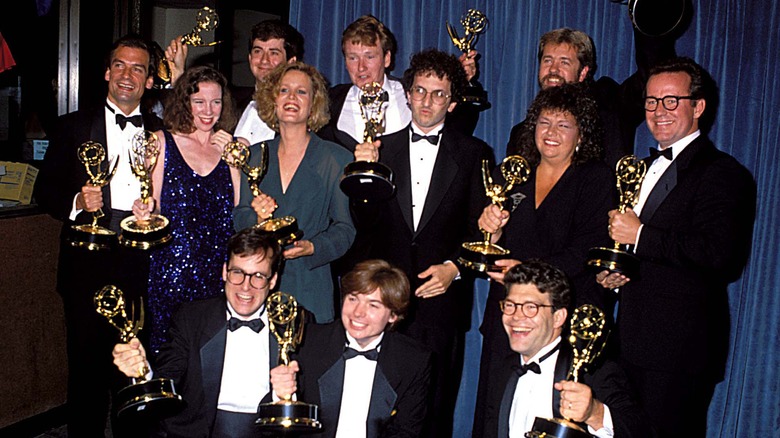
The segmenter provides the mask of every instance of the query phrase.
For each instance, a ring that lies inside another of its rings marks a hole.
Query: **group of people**
[[[292,397],[319,405],[323,436],[451,437],[476,273],[457,263],[462,243],[482,239],[484,230],[511,255],[496,262],[482,325],[483,342],[473,436],[523,436],[538,418],[568,418],[597,436],[704,436],[707,408],[725,358],[723,325],[715,323],[727,310],[725,289],[743,264],[756,205],[752,176],[736,160],[717,150],[698,126],[712,93],[706,72],[690,59],[676,57],[673,40],[636,35],[638,71],[620,85],[608,78],[595,79],[595,48],[586,33],[565,28],[543,34],[538,48],[540,90],[523,121],[513,128],[506,151],[523,156],[530,166],[528,179],[507,192],[503,208],[490,203],[483,181],[488,175],[499,185],[505,180],[490,146],[472,135],[481,109],[461,100],[469,88],[478,88],[474,50],[457,57],[432,48],[414,54],[402,78],[391,78],[396,38],[378,18],[363,15],[344,29],[341,46],[351,83],[329,87],[317,69],[303,62],[303,36],[289,24],[274,20],[258,23],[252,31],[247,61],[258,85],[240,117],[226,78],[211,66],[186,67],[187,47],[176,37],[164,52],[173,74],[160,119],[141,110],[141,96],[152,86],[156,62],[146,41],[130,35],[115,42],[106,65],[106,104],[63,116],[44,160],[36,188],[36,201],[64,224],[57,279],[67,318],[69,434],[102,437],[109,417],[115,436],[255,437],[258,404]],[[105,213],[98,222],[119,234],[121,219],[161,214],[171,220],[172,242],[147,251],[122,246],[99,252],[71,246],[67,237],[71,225],[88,222],[101,207]],[[187,403],[182,411],[155,424],[127,424],[111,409],[112,395],[143,368],[150,376],[172,378]],[[588,370],[578,382],[565,381],[573,354],[566,340],[568,315],[582,303],[601,307],[614,330],[607,360]],[[617,211],[614,163],[633,150],[633,132],[643,119],[657,141],[636,207]],[[128,302],[144,301],[151,329],[127,343],[116,343],[116,333],[95,310],[91,297],[107,283],[121,288]],[[279,363],[279,345],[269,329],[266,297],[276,289],[294,295],[307,317],[303,341],[289,364]],[[349,198],[338,188],[345,166],[353,161],[378,161],[393,169],[395,190],[391,198],[367,202]],[[154,131],[160,158],[152,173],[153,196],[145,202],[126,158],[135,134]],[[638,277],[585,269],[589,248],[623,244],[641,260]],[[103,144],[109,157],[120,156],[117,173],[105,187],[92,186],[77,154],[78,146],[89,140]],[[388,95],[382,136],[364,143],[365,120],[360,107],[361,86],[376,81]],[[250,151],[249,165],[258,166],[267,152],[267,171],[254,189],[245,173],[221,160],[223,150],[232,140],[244,143]],[[255,225],[275,216],[294,216],[304,236],[285,247]],[[251,326],[230,322],[260,320]]]

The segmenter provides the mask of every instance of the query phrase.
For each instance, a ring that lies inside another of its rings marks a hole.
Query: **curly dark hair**
[[[307,122],[307,127],[312,131],[317,131],[328,123],[330,118],[328,102],[328,90],[326,81],[319,71],[313,66],[299,62],[283,63],[277,66],[263,81],[259,82],[257,91],[254,96],[258,113],[261,119],[274,131],[279,132],[279,126],[275,101],[279,93],[281,80],[287,72],[295,70],[300,71],[310,78],[312,86],[312,107]]]
[[[463,91],[467,85],[465,73],[458,58],[452,55],[433,48],[430,48],[415,54],[411,57],[409,68],[404,72],[403,79],[403,83],[404,89],[408,92],[411,88],[417,75],[423,73],[433,73],[440,79],[448,78],[451,83],[451,88],[452,102],[460,102]]]
[[[596,102],[587,90],[587,86],[581,83],[574,83],[553,87],[540,91],[532,103],[523,122],[521,134],[517,148],[517,153],[525,158],[534,167],[540,163],[541,156],[535,142],[535,132],[537,120],[542,111],[550,110],[570,113],[575,119],[579,130],[581,141],[572,158],[572,164],[576,166],[589,161],[603,159],[603,129],[598,111]]]
[[[571,303],[571,288],[567,277],[562,270],[546,262],[536,259],[528,259],[508,270],[504,277],[504,283],[507,293],[512,285],[521,285],[528,284],[533,285],[541,292],[545,294],[549,294],[555,310],[564,308],[568,308]]]
[[[195,131],[195,127],[190,102],[190,96],[198,92],[200,83],[215,83],[219,85],[222,91],[222,111],[219,119],[213,129],[216,131],[221,129],[232,132],[237,123],[237,115],[234,102],[228,87],[227,80],[223,74],[209,66],[196,66],[185,70],[184,74],[175,82],[171,95],[167,98],[163,120],[167,130],[188,134]]]
[[[270,39],[280,39],[284,40],[284,46],[287,61],[295,56],[299,61],[303,61],[304,47],[304,37],[299,31],[289,24],[277,19],[270,19],[259,22],[252,27],[251,34],[248,43],[248,51],[251,53],[255,38],[261,41],[267,41]]]

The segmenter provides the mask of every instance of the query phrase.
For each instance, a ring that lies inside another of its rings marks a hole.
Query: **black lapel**
[[[204,330],[204,339],[208,339],[203,345],[200,350],[200,356],[202,377],[204,396],[204,406],[211,407],[215,409],[206,409],[210,416],[207,420],[209,425],[213,424],[213,416],[216,411],[223,369],[227,330],[225,305],[220,306],[215,306],[214,312],[204,316],[208,319],[208,325]]]
[[[413,231],[412,199],[411,188],[411,174],[409,158],[409,152],[410,144],[409,135],[410,125],[407,128],[387,136],[389,142],[380,149],[380,161],[386,164],[392,169],[395,176],[394,181],[396,185],[396,192],[395,201],[400,209],[405,222],[409,230]]]
[[[458,171],[458,164],[454,157],[456,153],[454,145],[451,141],[452,134],[447,134],[446,128],[442,133],[439,149],[432,174],[430,185],[426,198],[422,214],[415,235],[419,233],[433,216],[447,192],[456,176]]]
[[[370,404],[366,424],[366,437],[375,437],[380,436],[383,426],[394,414],[393,410],[398,396],[382,370],[382,363],[378,363],[376,369],[373,383]],[[381,362],[381,358],[384,352],[381,352],[379,361]]]
[[[333,424],[327,428],[331,430],[335,433],[338,421],[344,381],[345,365],[345,360],[340,356],[333,365],[318,379],[318,383],[320,399],[320,405],[321,421],[324,423],[329,421]]]
[[[563,380],[567,380],[570,367],[571,367],[572,355],[571,347],[569,343],[565,342],[565,338],[562,338],[560,342],[560,347],[556,363],[553,382],[558,382]],[[553,389],[553,404],[552,408],[553,416],[557,418],[561,418],[560,411],[560,402],[561,396],[559,391]]]
[[[509,426],[510,413],[517,384],[519,380],[519,375],[511,370],[509,363],[513,361],[516,362],[520,359],[517,358],[517,353],[511,353],[512,358],[507,357],[502,362],[506,363],[507,369],[510,369],[507,379],[500,405],[498,417],[498,432],[496,436],[502,438],[508,437],[509,433],[508,425]]]

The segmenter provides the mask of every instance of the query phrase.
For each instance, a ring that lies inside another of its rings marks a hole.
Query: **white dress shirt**
[[[412,122],[410,133],[410,143],[409,154],[412,189],[412,208],[414,228],[416,232],[422,214],[430,185],[441,138],[440,133],[443,127],[443,123],[436,127],[427,134],[423,134]],[[413,132],[421,135],[432,136],[438,136],[437,144],[432,144],[426,140],[422,139],[416,142],[412,142],[411,135]]]
[[[234,133],[234,137],[242,137],[249,141],[250,145],[273,139],[276,133],[259,117],[255,101],[251,101],[247,106],[242,114]]]
[[[385,135],[397,132],[405,128],[411,122],[411,112],[407,104],[405,92],[401,83],[395,80],[390,79],[385,75],[383,81],[382,89],[388,92],[389,98],[388,102],[385,106],[384,117],[384,132],[380,135]],[[360,143],[363,142],[363,137],[365,125],[359,104],[360,89],[353,84],[347,95],[337,122],[337,128],[348,134]]]
[[[366,424],[373,387],[374,376],[376,371],[377,362],[359,355],[345,361],[344,382],[338,423],[335,438],[366,438]],[[359,351],[365,351],[377,348],[381,351],[379,345],[383,339],[384,333],[365,347],[360,347],[355,339],[346,333],[349,347]]]

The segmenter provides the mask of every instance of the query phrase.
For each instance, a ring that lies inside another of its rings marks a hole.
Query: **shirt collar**
[[[106,104],[107,110],[114,114],[122,114],[128,117],[136,115],[141,115],[140,105],[136,106],[136,108],[129,114],[125,115],[123,111],[117,106],[108,99],[106,99]]]
[[[692,142],[701,135],[700,129],[686,136],[664,149],[672,148],[672,161]],[[659,149],[661,149],[659,143]]]
[[[356,339],[352,337],[349,333],[345,331],[348,346],[358,351],[366,351],[371,350],[378,347],[382,340],[384,336],[384,332],[382,333],[365,347],[361,347],[358,343]]]

